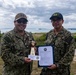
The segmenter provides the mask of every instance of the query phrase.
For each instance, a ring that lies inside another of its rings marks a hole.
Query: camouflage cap
[[[55,12],[50,18],[50,20],[53,20],[55,18],[62,19],[63,21],[63,17],[61,13],[57,12]]]
[[[15,20],[17,20],[21,18],[25,18],[27,21],[27,16],[23,13],[19,13],[15,16]]]

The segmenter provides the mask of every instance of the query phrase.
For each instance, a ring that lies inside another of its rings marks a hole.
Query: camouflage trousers
[[[18,67],[13,67],[15,68],[11,67],[13,68],[4,67],[2,73],[2,75],[31,75],[31,71],[28,71],[31,69],[27,68],[29,69],[23,68],[21,66],[21,70],[19,66],[19,70]]]
[[[21,73],[17,74],[13,73],[2,73],[2,75],[31,75],[31,73]]]
[[[70,75],[70,72],[68,68],[60,69],[51,70],[49,69],[45,69],[43,68],[40,74],[41,75]]]

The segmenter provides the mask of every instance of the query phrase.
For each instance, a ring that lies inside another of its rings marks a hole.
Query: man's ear
[[[62,23],[64,23],[64,20],[62,20]]]
[[[52,23],[52,20],[51,21]]]
[[[14,23],[16,22],[15,20]]]

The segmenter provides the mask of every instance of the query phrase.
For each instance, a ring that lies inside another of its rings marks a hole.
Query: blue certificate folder
[[[40,56],[40,60],[38,62],[38,67],[47,67],[53,64],[54,64],[54,53],[53,55],[54,50],[53,46],[49,45],[51,46],[39,46],[37,47],[38,55]]]

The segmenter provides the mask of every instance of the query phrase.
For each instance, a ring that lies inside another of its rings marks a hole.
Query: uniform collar
[[[65,29],[62,25],[62,29],[57,33],[59,34],[63,34],[63,33]],[[55,33],[53,28],[53,30],[54,35]]]
[[[24,31],[24,35],[23,36],[18,33],[15,29],[15,27],[13,30],[16,37],[22,39],[25,37],[29,36],[26,31]]]

